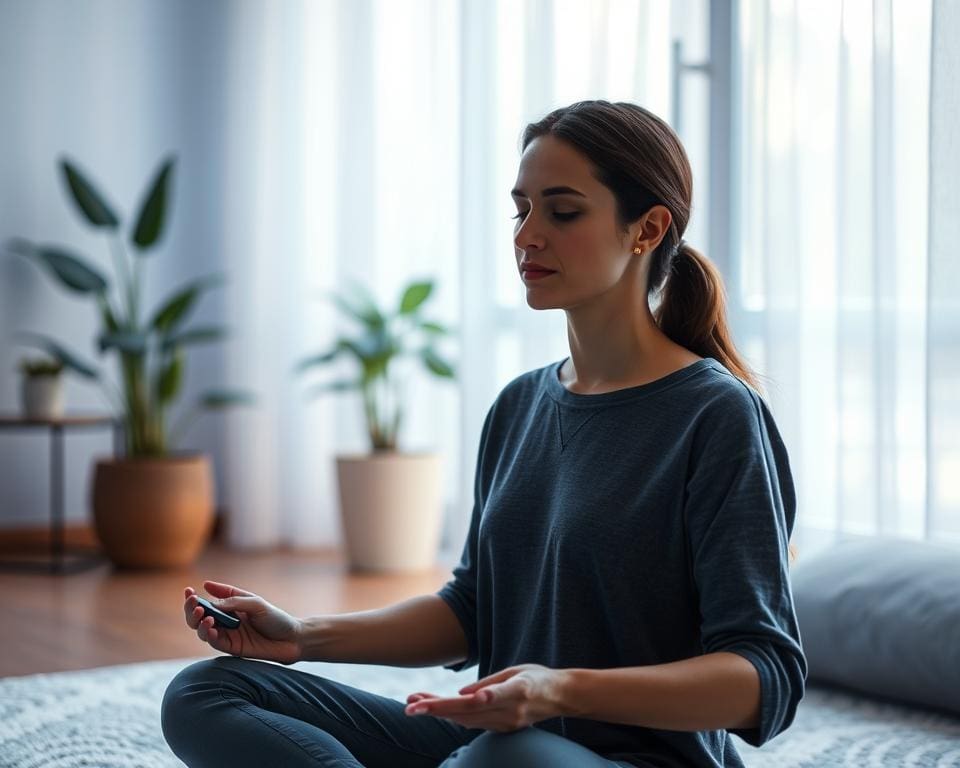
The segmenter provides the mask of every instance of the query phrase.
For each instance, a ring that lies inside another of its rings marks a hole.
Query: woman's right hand
[[[301,621],[269,603],[261,597],[233,586],[211,581],[204,581],[204,588],[211,597],[210,602],[222,610],[234,612],[242,621],[236,629],[214,627],[214,617],[203,618],[203,608],[198,605],[196,592],[190,587],[185,588],[184,610],[187,624],[196,631],[199,638],[218,651],[241,657],[274,661],[284,664],[292,664],[301,658],[300,638],[301,630]]]

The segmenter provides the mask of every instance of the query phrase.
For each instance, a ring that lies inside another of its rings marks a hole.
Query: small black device
[[[215,627],[231,629],[237,628],[241,623],[239,618],[233,613],[224,611],[216,607],[206,599],[198,596],[197,598],[198,604],[204,609],[204,617],[213,616],[215,621],[214,623]]]

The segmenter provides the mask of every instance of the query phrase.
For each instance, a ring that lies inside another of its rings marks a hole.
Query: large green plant
[[[44,267],[68,291],[94,299],[102,325],[95,341],[99,354],[116,353],[122,387],[115,386],[97,365],[90,363],[47,335],[21,332],[24,342],[44,349],[69,370],[99,383],[125,425],[127,455],[134,457],[166,455],[197,410],[250,402],[251,396],[237,391],[209,391],[168,431],[167,416],[183,387],[185,348],[223,338],[225,331],[222,327],[183,327],[202,292],[223,282],[219,276],[204,277],[181,287],[149,315],[142,313],[141,298],[144,262],[160,239],[167,217],[170,179],[175,159],[169,158],[162,163],[143,200],[128,238],[134,253],[132,257],[125,247],[121,220],[94,185],[70,161],[63,159],[58,163],[72,200],[88,223],[108,235],[115,269],[113,283],[99,268],[85,258],[61,246],[37,245],[21,238],[10,241],[7,247]]]
[[[353,358],[359,369],[355,378],[330,382],[314,387],[312,394],[358,390],[362,395],[368,434],[374,451],[397,451],[397,438],[403,415],[403,403],[397,393],[398,383],[391,370],[391,363],[400,356],[412,356],[418,358],[430,372],[441,378],[453,379],[456,375],[453,366],[442,358],[434,346],[439,338],[451,333],[443,324],[421,318],[421,308],[433,291],[433,281],[412,282],[403,292],[396,310],[391,313],[380,310],[372,296],[359,285],[354,285],[350,295],[330,294],[330,298],[342,312],[360,325],[360,331],[352,336],[340,336],[329,351],[302,360],[295,369],[300,373],[317,366],[327,365],[343,355]]]

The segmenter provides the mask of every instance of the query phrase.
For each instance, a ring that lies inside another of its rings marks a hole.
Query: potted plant
[[[421,309],[435,287],[431,281],[417,281],[405,288],[394,313],[381,312],[372,296],[356,284],[350,296],[329,296],[341,311],[360,326],[356,335],[339,337],[328,351],[302,360],[296,368],[299,373],[331,363],[341,357],[351,358],[357,371],[354,377],[324,383],[314,388],[311,393],[357,391],[361,394],[371,451],[362,455],[338,455],[336,459],[341,519],[350,566],[355,570],[399,571],[427,569],[434,563],[442,525],[442,464],[438,452],[405,452],[397,448],[404,407],[393,363],[400,357],[411,356],[419,360],[430,373],[447,380],[455,377],[454,369],[436,350],[437,341],[451,332],[441,324],[421,317]]]
[[[22,374],[21,391],[21,406],[26,419],[53,420],[62,418],[64,413],[64,398],[62,374],[64,366],[59,360],[44,358],[25,358],[20,361],[20,370]]]
[[[12,240],[7,247],[45,268],[63,288],[95,301],[101,324],[95,343],[100,357],[110,352],[117,360],[120,386],[116,386],[99,366],[84,359],[48,336],[30,333],[19,334],[25,342],[40,347],[66,368],[98,383],[125,429],[125,456],[97,460],[91,489],[95,529],[106,554],[116,565],[130,567],[176,567],[191,563],[203,548],[213,525],[214,484],[208,455],[174,450],[185,427],[191,423],[197,408],[213,409],[250,401],[248,394],[220,390],[207,393],[170,428],[167,419],[182,390],[186,350],[198,344],[221,339],[225,334],[223,327],[184,327],[201,294],[222,281],[216,276],[199,279],[182,286],[151,313],[144,313],[141,300],[143,271],[151,250],[157,245],[166,222],[168,191],[174,158],[163,161],[143,200],[128,239],[134,251],[132,257],[125,247],[120,217],[74,164],[63,158],[59,166],[73,202],[88,223],[108,234],[116,274],[112,280],[90,261],[64,247],[35,244],[23,239]]]

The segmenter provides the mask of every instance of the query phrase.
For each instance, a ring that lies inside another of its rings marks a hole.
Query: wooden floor
[[[156,572],[120,572],[105,563],[85,571],[64,575],[0,572],[0,676],[80,669],[139,661],[217,655],[183,623],[183,587],[192,586],[201,593],[204,578],[233,584],[258,594],[292,614],[302,616],[362,610],[386,605],[412,596],[436,591],[450,576],[450,567],[403,575],[350,574],[338,552],[311,552],[237,553],[218,545],[212,545],[192,568],[178,571]]]

